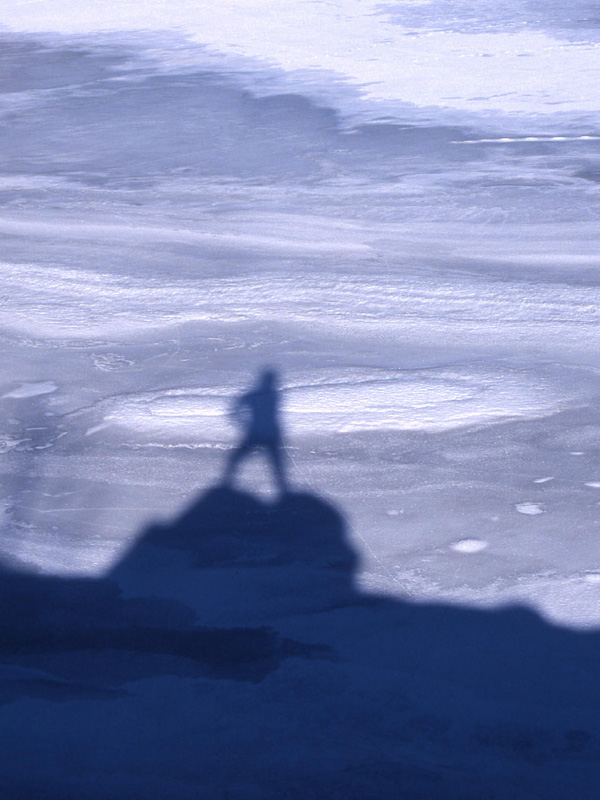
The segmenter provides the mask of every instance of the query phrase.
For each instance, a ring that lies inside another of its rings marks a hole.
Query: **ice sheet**
[[[0,404],[2,672],[0,702],[11,735],[4,741],[6,796],[131,798],[222,799],[420,797],[560,800],[592,797],[597,788],[600,426],[598,26],[586,2],[578,10],[527,2],[494,4],[312,2],[103,4],[50,0],[44,3],[4,3],[0,87],[3,133],[0,169]],[[262,444],[228,484],[226,465],[253,443],[229,412],[268,368],[277,372],[283,445],[275,452]],[[290,491],[278,498],[271,478],[280,452]]]

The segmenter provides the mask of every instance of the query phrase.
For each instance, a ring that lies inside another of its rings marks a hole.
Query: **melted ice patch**
[[[327,370],[290,381],[282,392],[284,425],[293,435],[339,433],[384,430],[416,430],[439,431],[509,419],[530,418],[555,413],[564,401],[564,392],[550,380],[541,379],[539,374],[527,374],[522,370],[500,369],[496,372],[476,366],[470,367],[399,371],[377,370]],[[118,424],[155,438],[176,439],[181,442],[210,441],[230,441],[233,433],[226,415],[236,395],[231,390],[202,388],[179,388],[110,398],[95,407],[102,419],[94,419],[94,430],[106,422]]]
[[[94,354],[92,357],[93,364],[98,370],[106,372],[122,370],[127,369],[135,364],[134,362],[120,355],[111,353],[105,354]]]
[[[522,502],[515,505],[516,510],[520,513],[526,515],[532,516],[537,515],[544,513],[544,509],[541,504],[536,503],[532,502]]]
[[[0,455],[8,452],[15,448],[20,444],[27,441],[27,439],[19,439],[13,438],[9,436],[4,436],[0,433]]]
[[[2,395],[2,399],[8,398],[17,399],[23,399],[51,393],[56,391],[58,387],[53,381],[42,381],[40,382],[22,383],[18,387],[11,391]]]

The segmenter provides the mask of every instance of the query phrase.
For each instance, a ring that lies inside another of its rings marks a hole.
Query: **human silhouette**
[[[283,495],[288,487],[285,471],[282,434],[279,416],[279,395],[277,373],[271,369],[266,369],[261,374],[254,388],[238,397],[234,403],[231,416],[243,429],[242,440],[228,459],[223,482],[228,486],[232,483],[241,461],[256,451],[265,451],[271,466],[276,485]]]

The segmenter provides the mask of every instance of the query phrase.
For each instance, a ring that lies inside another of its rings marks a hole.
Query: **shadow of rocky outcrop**
[[[530,610],[517,607],[488,611],[391,599],[361,592],[353,583],[359,560],[348,538],[341,512],[314,494],[288,493],[271,503],[221,485],[203,493],[174,522],[150,527],[105,580],[63,580],[4,568],[0,589],[0,710],[13,731],[5,747],[10,796],[77,797],[270,798],[440,798],[446,800],[594,797],[600,753],[599,635],[553,627]],[[35,742],[36,774],[29,769],[32,734]],[[76,773],[64,772],[64,752]]]

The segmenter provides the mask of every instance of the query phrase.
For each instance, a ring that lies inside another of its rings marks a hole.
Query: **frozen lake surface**
[[[261,2],[124,4],[124,9],[52,0],[42,3],[2,3],[0,69],[0,268],[2,536],[0,711],[7,725],[7,796],[51,798],[317,798],[439,798],[445,800],[594,797],[598,780],[600,628],[600,233],[600,29],[592,3],[455,3]],[[289,493],[278,498],[265,460],[244,462],[235,487],[221,485],[226,464],[240,441],[229,409],[267,367],[277,370]]]

